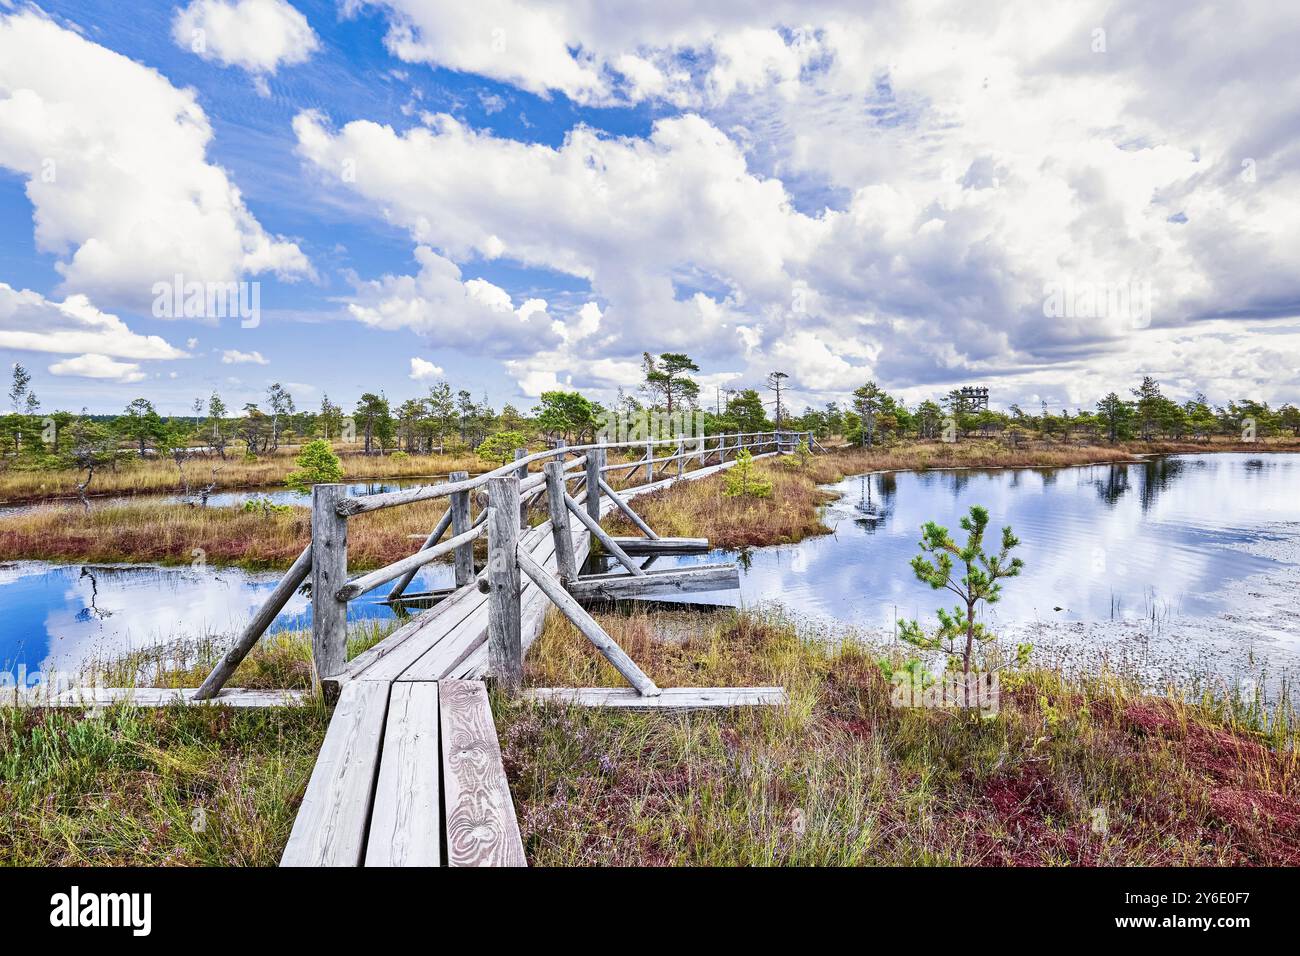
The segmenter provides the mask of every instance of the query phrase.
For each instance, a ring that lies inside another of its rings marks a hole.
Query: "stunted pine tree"
[[[936,610],[940,625],[929,633],[916,621],[899,620],[900,636],[906,642],[922,650],[938,650],[948,653],[951,663],[961,660],[963,676],[969,677],[975,662],[976,650],[995,638],[976,617],[980,603],[993,604],[1000,599],[1001,579],[1019,575],[1024,565],[1021,559],[1009,555],[1020,543],[1009,526],[1003,527],[1000,551],[990,556],[984,549],[984,538],[989,519],[988,510],[981,506],[972,506],[968,515],[961,518],[960,525],[967,534],[966,544],[960,547],[952,538],[948,529],[934,522],[926,522],[922,529],[921,553],[912,559],[911,566],[917,578],[937,590],[948,590],[960,601],[950,612],[942,608]]]

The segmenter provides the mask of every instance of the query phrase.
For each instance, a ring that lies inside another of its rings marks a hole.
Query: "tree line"
[[[422,395],[394,403],[382,392],[364,392],[350,410],[323,395],[317,408],[301,408],[285,385],[272,383],[261,400],[232,410],[217,392],[195,399],[188,415],[161,416],[148,398],[135,398],[116,416],[56,411],[43,415],[26,369],[15,363],[9,393],[10,413],[0,418],[3,467],[87,467],[87,463],[114,463],[124,456],[155,457],[209,455],[224,459],[232,454],[254,457],[276,452],[282,445],[318,439],[355,446],[362,454],[457,452],[485,448],[485,457],[507,459],[516,446],[534,441],[590,442],[611,414],[633,417],[646,412],[696,415],[706,434],[767,431],[775,428],[812,432],[821,440],[833,435],[866,446],[901,438],[957,440],[973,436],[1098,441],[1204,439],[1217,435],[1264,437],[1288,432],[1300,436],[1300,410],[1290,403],[1273,409],[1266,403],[1240,398],[1215,407],[1202,394],[1180,404],[1164,395],[1158,382],[1148,376],[1126,396],[1111,392],[1090,408],[1025,410],[1014,404],[1004,411],[974,406],[970,393],[958,390],[910,406],[870,381],[859,387],[845,406],[835,401],[794,414],[787,406],[787,373],[772,371],[758,388],[716,389],[711,404],[693,376],[700,367],[684,353],[644,354],[641,381],[619,392],[608,407],[575,391],[548,391],[526,412],[508,403],[498,410],[469,391],[439,380]]]

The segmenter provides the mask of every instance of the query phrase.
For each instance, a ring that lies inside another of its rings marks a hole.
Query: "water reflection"
[[[910,567],[924,521],[933,520],[954,529],[971,504],[986,505],[997,528],[1010,523],[1021,540],[1026,572],[1007,585],[995,621],[1083,620],[1218,614],[1249,598],[1231,583],[1276,565],[1275,560],[1246,552],[1246,547],[1289,532],[1279,524],[1300,521],[1300,458],[1276,454],[1203,456],[1072,468],[882,474],[851,477],[833,488],[843,496],[826,510],[826,520],[835,533],[790,546],[755,549],[742,564],[742,596],[747,603],[775,597],[793,609],[872,627],[889,626],[896,614],[928,618],[943,598],[913,577]],[[730,558],[724,551],[671,559],[659,565],[717,562]]]
[[[743,598],[748,604],[775,598],[797,611],[872,628],[889,628],[896,616],[929,618],[944,597],[914,579],[910,567],[924,521],[935,520],[953,529],[972,503],[988,506],[995,526],[1011,523],[1022,542],[1025,574],[1008,583],[993,622],[1158,620],[1231,614],[1237,621],[1248,621],[1261,640],[1291,640],[1274,608],[1293,602],[1294,588],[1280,596],[1263,592],[1252,574],[1300,565],[1293,543],[1300,533],[1300,457],[1222,454],[1050,470],[958,471],[854,476],[835,486],[841,497],[825,510],[832,533],[796,545],[660,559],[655,566],[739,560]],[[236,633],[265,598],[280,576],[223,569],[86,566],[21,562],[0,567],[0,669],[111,656],[131,648],[185,636]],[[275,629],[309,626],[309,599],[300,592],[275,623]],[[392,616],[379,591],[349,606],[353,619]],[[423,570],[414,589],[431,590],[451,584],[451,568],[437,564]],[[701,597],[730,603],[734,593]]]
[[[17,562],[0,566],[0,672],[15,671],[24,665],[29,673],[43,667],[70,669],[81,661],[114,658],[127,651],[184,638],[232,636],[242,628],[278,582],[280,574],[225,568],[161,568],[152,566],[56,565],[40,562]],[[293,596],[270,630],[274,631],[310,627],[310,596],[306,586]],[[381,602],[387,590],[381,589],[349,604],[349,620],[393,617],[392,607]],[[454,572],[447,566],[437,564],[423,568],[409,589],[412,593],[451,585]]]

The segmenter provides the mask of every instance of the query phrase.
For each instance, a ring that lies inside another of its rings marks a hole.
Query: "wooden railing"
[[[347,603],[395,580],[388,600],[398,601],[421,567],[449,554],[454,555],[456,588],[464,588],[477,580],[473,551],[477,538],[488,535],[489,567],[479,586],[489,592],[490,671],[516,685],[520,666],[517,619],[511,625],[509,600],[493,599],[497,591],[512,593],[517,616],[520,567],[565,612],[573,598],[517,546],[519,532],[530,503],[545,494],[552,522],[573,513],[634,576],[645,573],[599,527],[602,497],[607,497],[652,540],[658,536],[628,507],[606,476],[629,471],[628,480],[644,469],[644,484],[662,480],[672,464],[680,477],[692,460],[703,467],[715,454],[720,465],[741,451],[790,453],[802,444],[812,451],[814,440],[809,432],[774,431],[556,447],[534,454],[518,449],[514,462],[472,478],[463,472],[453,473],[446,482],[365,496],[349,496],[343,483],[314,485],[312,497],[311,540],[194,696],[201,700],[215,696],[295,592],[311,576],[313,668],[322,685],[345,670]],[[348,579],[347,521],[358,514],[441,498],[449,499],[449,507],[415,553],[376,570]],[[607,462],[610,450],[644,448],[644,455],[632,462]],[[559,555],[561,582],[573,583],[578,574],[571,554]],[[636,688],[644,675],[610,658]],[[479,497],[485,506],[471,521],[471,496]],[[569,480],[582,490],[577,496],[567,493]],[[666,445],[674,453],[655,456]],[[541,464],[542,471],[529,473],[532,464]]]

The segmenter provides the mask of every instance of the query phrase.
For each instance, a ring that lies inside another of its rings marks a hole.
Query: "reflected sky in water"
[[[29,673],[41,668],[73,669],[81,661],[112,659],[129,650],[185,638],[236,635],[276,585],[282,574],[209,567],[205,569],[99,565],[57,565],[40,562],[19,562],[0,566],[0,671],[12,672],[24,665]],[[300,588],[274,623],[271,631],[310,627],[310,594]],[[349,604],[349,620],[393,617],[392,609],[380,602],[388,588],[381,588]],[[423,567],[408,591],[414,592],[452,585],[453,571],[448,564]]]
[[[1016,553],[1027,563],[1022,576],[1007,581],[993,621],[1092,620],[1126,617],[1202,616],[1220,613],[1238,599],[1229,584],[1272,566],[1272,560],[1243,552],[1240,547],[1281,533],[1278,522],[1300,522],[1300,456],[1217,454],[1169,457],[1138,463],[1055,469],[978,470],[880,474],[851,478],[832,487],[843,496],[826,510],[825,521],[836,533],[789,546],[755,549],[742,559],[742,596],[747,603],[773,599],[797,611],[870,627],[891,626],[895,615],[928,618],[948,598],[915,579],[908,562],[918,551],[921,524],[930,519],[950,527],[959,543],[966,540],[957,523],[972,504],[987,506],[994,527],[1010,524],[1022,543]],[[726,552],[672,560],[682,564],[728,560]]]
[[[753,550],[741,556],[743,601],[779,600],[791,609],[866,627],[889,627],[895,616],[929,618],[944,595],[916,581],[909,567],[924,520],[935,520],[956,529],[958,519],[973,503],[989,507],[995,527],[1010,523],[1021,540],[1025,574],[1008,582],[994,621],[1095,620],[1216,615],[1250,598],[1232,584],[1277,564],[1242,549],[1275,536],[1298,532],[1279,524],[1300,521],[1300,456],[1218,454],[1162,458],[1139,464],[1057,469],[902,473],[851,478],[834,487],[843,496],[826,510],[826,521],[836,532],[795,545]],[[104,567],[21,562],[0,567],[0,669],[61,667],[176,638],[237,633],[273,587],[280,575],[223,569]],[[275,629],[309,626],[309,599],[300,592],[277,620]],[[381,590],[349,605],[352,619],[392,616]],[[452,568],[441,564],[424,569],[414,591],[450,585]],[[734,554],[718,553],[671,560],[684,564],[734,559]]]

